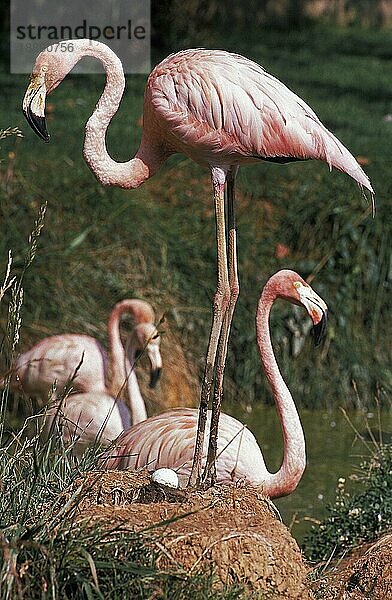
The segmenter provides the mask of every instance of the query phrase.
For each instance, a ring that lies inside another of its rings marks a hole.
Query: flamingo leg
[[[224,372],[227,355],[228,344],[232,320],[236,303],[239,295],[239,285],[237,265],[237,242],[235,212],[235,178],[239,167],[234,167],[228,172],[227,179],[227,201],[228,223],[228,269],[230,293],[229,303],[225,315],[218,346],[215,377],[214,398],[212,405],[212,411],[209,442],[206,466],[202,476],[202,482],[206,487],[210,487],[216,483],[216,459],[217,451],[219,419],[223,392],[223,386]]]
[[[198,423],[194,457],[188,486],[196,486],[200,481],[205,428],[206,424],[208,407],[211,396],[212,385],[214,374],[214,369],[221,330],[229,302],[230,293],[227,260],[225,221],[225,210],[224,189],[226,173],[221,170],[216,174],[213,169],[212,174],[214,193],[217,247],[217,290],[214,297],[213,320],[210,335],[200,401]]]

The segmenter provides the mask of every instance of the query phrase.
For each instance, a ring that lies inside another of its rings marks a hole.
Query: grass
[[[392,484],[392,444],[386,441],[382,427],[382,415],[377,410],[378,431],[373,431],[366,419],[366,434],[362,435],[343,410],[344,415],[363,447],[366,456],[358,457],[353,472],[348,479],[340,477],[337,482],[335,500],[326,507],[326,515],[321,521],[315,522],[305,536],[301,546],[305,556],[314,567],[310,574],[310,579],[318,582],[316,591],[313,587],[316,598],[337,598],[342,591],[343,574],[338,575],[339,565],[350,565],[350,560],[356,560],[360,556],[368,556],[369,548],[378,546],[380,540],[385,540],[385,552],[388,547],[387,538],[391,535],[392,512],[392,500],[390,492]],[[376,574],[382,567],[382,561],[389,559],[381,552],[380,564],[363,564],[362,569],[363,578],[371,581],[368,592],[374,591]],[[365,593],[365,589],[355,581],[360,576],[354,571],[348,580],[345,575],[347,590],[356,585]],[[329,576],[332,576],[335,586],[331,588]]]
[[[373,398],[378,387],[385,391],[390,385],[387,324],[389,317],[387,300],[390,289],[389,249],[391,229],[389,215],[391,192],[389,173],[392,126],[384,118],[390,111],[390,37],[389,33],[355,32],[318,28],[290,33],[266,32],[241,38],[209,31],[210,46],[223,46],[244,53],[262,64],[308,101],[325,122],[356,155],[362,155],[376,192],[377,212],[375,220],[355,184],[341,173],[329,173],[325,165],[314,162],[281,166],[264,164],[240,169],[238,207],[240,293],[229,350],[227,400],[244,398],[247,403],[270,397],[260,369],[255,342],[254,314],[260,287],[278,268],[289,267],[312,279],[314,287],[323,296],[331,310],[330,328],[324,351],[313,354],[310,341],[296,358],[291,352],[294,333],[287,324],[294,310],[283,304],[274,311],[272,326],[280,363],[296,398],[308,408],[350,404],[354,379],[362,397]],[[47,224],[34,270],[27,277],[20,348],[49,333],[80,330],[104,339],[106,315],[113,303],[126,296],[139,296],[151,301],[160,313],[165,312],[192,361],[201,374],[209,330],[212,298],[215,286],[214,222],[209,173],[182,156],[173,157],[153,179],[134,192],[101,188],[87,168],[81,154],[84,124],[101,92],[104,77],[71,76],[49,97],[48,124],[53,141],[46,145],[36,139],[21,117],[20,105],[27,79],[3,72],[0,77],[5,94],[0,101],[1,112],[22,129],[25,138],[2,140],[1,190],[2,231],[0,253],[5,262],[9,247],[15,248],[14,268],[21,268],[30,224],[42,202],[48,201]],[[108,132],[108,147],[116,160],[126,160],[136,151],[140,135],[138,120],[142,111],[144,76],[128,76],[126,94]],[[301,336],[302,316],[294,314],[294,330]],[[275,255],[279,243],[289,250],[284,260]],[[156,62],[164,56],[155,51]]]
[[[369,207],[351,180],[337,172],[330,174],[324,165],[313,162],[282,167],[268,164],[240,169],[238,215],[241,292],[229,350],[227,398],[243,397],[247,402],[268,396],[255,345],[254,315],[259,291],[268,276],[281,267],[291,267],[312,280],[315,288],[329,304],[332,316],[326,345],[321,353],[312,354],[309,341],[298,357],[292,355],[293,332],[287,323],[294,310],[284,305],[276,309],[272,323],[280,364],[296,396],[308,407],[345,405],[354,379],[363,397],[372,398],[378,386],[385,390],[390,384],[387,349],[390,221],[389,153],[392,128],[383,118],[390,110],[391,63],[386,60],[390,46],[388,34],[362,33],[374,54],[364,54],[357,35],[329,30],[322,36],[313,31],[267,34],[254,40],[228,39],[226,45],[255,59],[284,81],[312,105],[325,122],[355,154],[361,154],[376,191],[377,213],[373,221]],[[84,124],[101,92],[104,78],[97,76],[70,76],[49,99],[49,126],[53,141],[46,145],[37,140],[22,120],[20,105],[27,79],[3,72],[0,78],[7,93],[0,102],[2,112],[23,130],[24,139],[2,139],[1,191],[2,224],[6,224],[0,242],[0,254],[5,262],[9,247],[15,248],[14,268],[22,268],[28,228],[38,206],[48,201],[47,222],[35,268],[27,277],[20,348],[47,334],[64,331],[82,331],[104,338],[106,316],[114,302],[126,296],[140,296],[150,301],[173,322],[177,317],[177,333],[200,374],[209,331],[211,303],[215,285],[214,221],[208,172],[182,157],[173,157],[153,179],[134,192],[101,188],[85,165],[81,152]],[[140,135],[138,120],[142,111],[144,76],[128,76],[126,96],[108,131],[108,147],[116,160],[126,160],[136,151]],[[278,243],[289,249],[287,259],[276,257]],[[302,317],[294,315],[294,329],[300,336]],[[211,45],[220,45],[219,33],[211,33]]]
[[[345,478],[340,478],[338,482],[335,502],[329,506],[327,518],[313,528],[305,537],[303,548],[306,555],[312,561],[321,561],[329,563],[331,559],[340,557],[360,544],[375,540],[384,533],[390,531],[392,519],[392,501],[390,492],[392,484],[392,445],[380,445],[370,456],[361,462],[356,473],[351,477],[359,486],[350,493],[345,490]]]
[[[137,533],[121,525],[110,528],[92,524],[88,519],[82,520],[81,502],[85,493],[79,479],[82,473],[96,467],[99,447],[86,452],[80,462],[76,463],[72,455],[72,447],[65,447],[60,437],[54,436],[45,439],[45,408],[38,414],[27,418],[21,428],[11,427],[8,417],[9,390],[7,383],[1,394],[0,418],[0,598],[7,600],[17,599],[32,600],[102,599],[106,598],[133,600],[156,598],[180,600],[187,598],[209,598],[213,595],[220,600],[232,600],[245,597],[245,591],[240,585],[227,588],[221,585],[217,588],[217,578],[212,570],[190,574],[180,567],[162,570],[156,564],[162,549],[159,524]],[[38,241],[43,228],[46,205],[40,208],[33,230],[28,239],[28,247],[20,274],[11,277],[12,257],[11,252],[4,280],[0,288],[0,301],[10,296],[4,346],[8,348],[8,356],[12,359],[19,338],[24,277],[36,256]]]
[[[392,484],[392,445],[385,440],[382,428],[381,412],[377,412],[378,432],[373,431],[366,420],[366,435],[362,435],[343,410],[344,415],[365,450],[365,455],[355,467],[348,480],[340,476],[337,483],[335,501],[328,506],[326,517],[312,526],[303,540],[302,548],[307,559],[315,565],[309,576],[316,583],[313,589],[316,598],[336,598],[341,596],[343,587],[350,591],[355,587],[371,597],[378,585],[382,585],[382,563],[388,564],[388,545],[391,532],[392,514],[392,500],[390,492]],[[369,556],[376,547],[380,549],[377,559],[371,560]],[[388,567],[384,572],[388,586]],[[362,556],[362,567],[357,561]],[[380,573],[380,584],[375,582]]]
[[[68,450],[52,439],[40,445],[41,420],[35,419],[29,425],[30,435],[26,437],[26,426],[0,449],[0,478],[2,486],[0,500],[0,544],[2,552],[0,563],[0,597],[5,600],[17,598],[29,599],[127,599],[160,598],[164,599],[209,598],[212,594],[221,600],[233,600],[244,596],[244,591],[239,585],[229,589],[216,589],[216,578],[212,572],[202,572],[190,575],[180,568],[163,571],[158,569],[156,562],[159,556],[159,529],[150,528],[138,534],[120,526],[109,529],[80,520],[79,502],[84,498],[80,487],[73,485],[73,494],[68,490],[83,470],[88,469],[94,462],[94,456],[89,455],[76,467]],[[31,436],[32,427],[37,431]]]

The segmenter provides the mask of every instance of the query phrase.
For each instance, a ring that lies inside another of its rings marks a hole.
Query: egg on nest
[[[177,473],[173,470],[169,468],[160,468],[152,473],[151,480],[155,483],[169,487],[177,489],[179,486],[179,479]]]

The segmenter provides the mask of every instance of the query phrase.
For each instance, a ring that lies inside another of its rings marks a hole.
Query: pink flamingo
[[[233,417],[222,413],[219,425],[218,450],[216,465],[218,484],[241,480],[257,485],[262,484],[265,493],[273,498],[291,493],[297,487],[306,465],[305,440],[299,417],[292,397],[279,370],[274,354],[269,331],[269,315],[274,299],[281,298],[302,306],[306,309],[314,325],[315,343],[319,342],[326,324],[327,305],[298,274],[289,270],[282,270],[271,277],[265,286],[259,299],[256,318],[257,342],[264,371],[272,390],[278,411],[283,433],[284,445],[284,456],[281,468],[274,474],[268,472],[260,449],[252,433]],[[195,444],[198,411],[194,409],[179,408],[162,413],[132,427],[121,435],[113,449],[107,451],[102,460],[103,466],[108,469],[114,468],[123,469],[129,467],[138,468],[146,465],[151,469],[166,467],[176,470],[181,478],[190,474]],[[203,461],[206,462],[207,446],[205,442],[203,450]],[[207,422],[211,421],[211,411],[208,411]]]
[[[134,376],[127,377],[127,371],[132,374],[137,352],[146,351],[151,363],[151,371],[150,386],[154,386],[159,378],[162,362],[159,348],[160,338],[155,326],[153,309],[147,302],[135,299],[126,299],[116,304],[109,315],[108,326],[109,352],[93,337],[81,334],[63,334],[49,337],[42,340],[26,352],[19,356],[12,370],[11,389],[21,390],[26,394],[47,398],[55,381],[58,390],[63,390],[66,385],[71,383],[73,390],[89,395],[91,402],[99,397],[103,400],[105,396],[112,398],[124,397],[129,407],[133,424],[145,420],[147,416],[143,398],[130,387]],[[123,314],[131,314],[136,324],[127,343],[129,353],[126,358],[120,335],[120,322]]]
[[[89,393],[73,394],[65,398],[60,404],[54,403],[45,414],[44,433],[47,439],[54,431],[60,434],[65,444],[72,447],[72,453],[80,459],[87,446],[99,445],[108,446],[125,430],[131,426],[130,413],[124,401],[117,397],[113,397],[103,392],[87,392]],[[136,392],[141,396],[136,377],[133,371],[132,376],[136,382]],[[130,385],[131,391],[134,386]]]
[[[45,122],[45,99],[61,82],[77,62],[85,56],[92,56],[101,61],[106,73],[106,85],[93,113],[87,122],[84,149],[85,160],[102,185],[113,185],[125,188],[136,188],[150,178],[173,153],[182,153],[211,170],[216,218],[217,259],[217,290],[214,298],[213,317],[201,394],[199,420],[194,462],[190,480],[191,486],[200,481],[201,457],[208,406],[215,376],[209,456],[202,480],[208,484],[215,480],[214,461],[217,449],[217,433],[229,332],[239,289],[237,265],[235,213],[235,182],[238,166],[247,163],[257,163],[261,160],[283,163],[299,160],[319,159],[351,176],[360,186],[368,189],[373,197],[373,190],[368,178],[352,155],[320,121],[311,108],[277,79],[270,75],[259,65],[239,55],[217,50],[198,49],[182,51],[171,55],[154,68],[147,81],[144,98],[143,130],[140,146],[134,158],[124,163],[115,162],[108,154],[105,141],[106,130],[121,101],[126,82],[120,60],[106,45],[89,40],[70,40],[65,45],[73,51],[60,52],[55,45],[41,52],[36,59],[31,80],[23,101],[24,113],[33,130],[45,141],[49,140]],[[224,193],[227,182],[227,239]]]
[[[131,425],[131,416],[134,424],[147,419],[145,404],[138,383],[134,367],[138,356],[146,350],[152,364],[158,365],[152,368],[150,382],[151,388],[155,385],[159,377],[161,369],[161,358],[159,349],[160,337],[154,325],[154,314],[150,305],[144,301],[136,300],[119,302],[123,310],[127,307],[127,312],[132,312],[137,324],[127,338],[125,353],[122,344],[118,346],[116,365],[116,377],[118,382],[123,381],[122,387],[126,386],[126,399],[129,404],[130,411],[125,402],[119,397],[122,391],[120,388],[116,397],[106,392],[98,391],[91,391],[86,393],[72,394],[51,407],[46,415],[45,430],[46,435],[50,435],[51,431],[55,428],[59,431],[66,445],[71,445],[73,454],[80,459],[86,447],[99,444],[107,446]],[[116,332],[120,329],[117,323]]]

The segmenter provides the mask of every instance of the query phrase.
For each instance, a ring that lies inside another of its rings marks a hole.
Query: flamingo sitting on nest
[[[302,306],[306,309],[314,325],[315,343],[318,344],[324,332],[327,318],[327,305],[295,271],[281,270],[270,278],[263,290],[259,300],[256,317],[257,342],[263,367],[275,400],[283,432],[284,456],[281,468],[275,474],[268,472],[261,451],[253,434],[237,420],[226,414],[221,415],[218,433],[217,478],[218,483],[226,483],[241,480],[257,485],[263,485],[264,492],[272,498],[289,494],[294,490],[300,480],[306,465],[305,440],[299,417],[292,397],[279,370],[274,354],[269,331],[269,318],[270,310],[275,299],[281,298]],[[166,467],[176,470],[180,478],[188,477],[191,470],[197,426],[198,411],[190,408],[177,408],[152,417],[132,427],[121,435],[112,449],[108,450],[102,459],[103,468],[110,469],[138,468],[146,466],[150,469]],[[205,442],[202,462],[206,462],[207,446]],[[207,421],[211,420],[211,411],[208,411]]]
[[[201,479],[201,457],[208,407],[215,377],[208,459],[202,478],[207,484],[214,481],[218,426],[229,332],[239,289],[237,266],[235,213],[235,181],[239,165],[267,161],[282,163],[300,160],[319,159],[349,175],[373,195],[371,183],[353,156],[333,134],[323,125],[310,107],[282,83],[257,64],[239,55],[217,50],[196,49],[182,51],[171,55],[154,68],[147,81],[144,98],[143,130],[140,146],[134,158],[119,164],[108,155],[105,142],[106,130],[121,101],[125,86],[125,78],[120,60],[105,44],[85,39],[67,41],[61,49],[56,44],[40,53],[36,59],[31,80],[23,101],[23,110],[34,131],[45,141],[49,140],[45,122],[45,99],[61,82],[79,60],[86,56],[94,57],[101,61],[106,73],[105,89],[86,125],[83,157],[101,184],[136,189],[155,173],[171,154],[182,153],[211,170],[215,206],[218,274],[217,290],[214,299],[213,317],[201,394],[199,420],[194,462],[190,480],[192,486]],[[224,191],[227,183],[227,221],[226,225]]]
[[[11,388],[33,396],[47,398],[54,383],[59,391],[70,383],[76,392],[95,394],[95,398],[103,397],[123,398],[127,404],[131,415],[131,422],[136,423],[146,419],[147,415],[143,399],[140,394],[133,392],[132,400],[128,388],[131,378],[127,380],[127,371],[133,371],[137,352],[146,351],[151,363],[150,384],[152,388],[159,380],[162,364],[159,346],[161,340],[154,324],[155,315],[152,308],[147,302],[136,299],[126,299],[116,304],[109,315],[108,326],[109,352],[105,350],[98,340],[90,336],[81,334],[62,334],[46,338],[18,357],[12,369]],[[129,356],[125,356],[120,334],[120,322],[123,314],[131,314],[136,324],[129,338]]]

